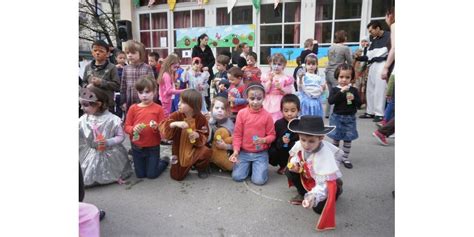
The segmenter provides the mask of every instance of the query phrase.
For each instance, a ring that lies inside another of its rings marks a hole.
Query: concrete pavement
[[[358,119],[359,138],[353,142],[350,157],[355,168],[349,170],[341,166],[344,181],[343,192],[336,204],[336,229],[318,233],[314,228],[319,216],[311,210],[289,204],[288,200],[296,194],[296,188],[288,188],[286,177],[276,173],[277,168],[269,165],[269,182],[263,186],[253,185],[249,180],[239,183],[232,180],[230,173],[213,170],[208,179],[198,179],[196,171],[191,171],[184,181],[178,182],[169,178],[169,168],[156,180],[144,180],[132,186],[113,184],[86,189],[85,202],[91,203],[106,211],[106,217],[101,223],[101,236],[274,236],[394,236],[394,199],[391,194],[394,189],[394,139],[389,139],[390,145],[385,147],[378,144],[371,134],[377,128],[371,119]],[[161,155],[169,155],[171,146],[162,146]],[[131,146],[127,139],[125,147]],[[131,177],[132,183],[137,178]]]

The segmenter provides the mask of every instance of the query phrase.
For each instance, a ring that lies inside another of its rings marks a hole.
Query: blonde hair
[[[307,38],[309,39],[305,40],[304,44],[304,48],[310,48],[313,44],[313,40],[314,42],[313,38]]]
[[[125,53],[129,52],[133,53],[138,52],[140,56],[140,62],[145,62],[147,55],[145,52],[145,45],[140,42],[133,40],[129,40],[124,43],[123,48]]]
[[[168,55],[165,59],[160,70],[160,72],[158,78],[158,84],[162,85],[161,84],[163,81],[163,73],[167,72],[173,79],[173,73],[171,69],[171,65],[178,63],[179,63],[179,58],[176,54],[172,53],[173,54]]]
[[[279,53],[276,53],[272,55],[271,59],[271,63],[282,62],[285,66],[287,62],[287,61],[283,54]]]

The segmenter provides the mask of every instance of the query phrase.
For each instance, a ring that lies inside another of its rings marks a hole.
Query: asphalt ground
[[[295,187],[288,188],[286,176],[275,173],[278,168],[269,166],[269,180],[264,186],[256,186],[248,180],[244,182],[236,182],[231,179],[230,172],[221,172],[214,167],[208,179],[199,179],[196,171],[191,171],[183,181],[173,181],[169,175],[169,167],[159,178],[152,180],[145,179],[141,181],[134,176],[129,179],[129,185],[110,184],[86,189],[85,202],[91,203],[106,211],[106,216],[101,223],[101,236],[274,236],[394,236],[395,202],[391,192],[395,189],[394,178],[394,139],[389,139],[390,146],[381,146],[370,134],[377,128],[371,119],[357,119],[359,138],[353,142],[350,155],[354,168],[350,169],[340,166],[344,180],[343,192],[336,204],[336,229],[322,232],[315,231],[315,224],[320,216],[311,210],[289,204],[288,200],[297,194]],[[169,155],[171,146],[161,146],[161,155]],[[126,139],[125,145],[128,149],[131,143]]]

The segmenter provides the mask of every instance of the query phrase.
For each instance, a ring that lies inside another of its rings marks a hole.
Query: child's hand
[[[235,101],[235,97],[231,96],[229,96],[229,102],[234,102]]]
[[[156,121],[152,120],[150,120],[149,125],[153,130],[157,130],[158,129],[158,125]]]
[[[204,71],[208,71],[209,70],[208,67],[203,67],[202,69],[203,73]]]
[[[345,85],[347,86],[343,86],[341,89],[341,92],[344,92],[349,90],[350,86],[349,85]]]
[[[101,146],[105,147],[105,138],[98,140],[96,140],[97,144],[97,147],[101,147]]]
[[[100,86],[101,84],[102,79],[97,77],[92,77],[91,79],[91,83],[95,86]]]
[[[125,112],[127,109],[127,105],[125,102],[123,105],[122,103],[121,109]]]
[[[314,203],[314,194],[306,194],[304,199],[302,203],[302,206],[305,208],[309,208],[313,207]]]
[[[238,163],[239,162],[238,157],[239,153],[235,151],[234,151],[232,155],[229,157],[229,161],[230,161],[234,163]]]
[[[265,144],[266,143],[266,139],[264,138],[260,138],[260,137],[257,139],[253,140],[253,143],[256,145],[261,144]]]
[[[211,117],[211,113],[210,112],[206,112],[208,113],[203,114],[208,122],[210,121]]]
[[[175,121],[177,122],[173,122],[170,124],[170,128],[174,128],[176,127],[184,129],[188,128],[189,126],[186,122],[182,121]]]
[[[299,163],[289,163],[288,167],[289,171],[296,173],[300,173],[300,171],[301,167]]]
[[[192,141],[197,139],[198,137],[199,139],[199,133],[198,133],[195,131],[194,131],[188,134],[188,136],[189,140]]]
[[[216,148],[223,150],[227,150],[227,145],[224,141],[220,140],[217,140],[216,143]]]
[[[288,144],[290,141],[289,137],[285,135],[285,136],[282,137],[283,143]]]
[[[321,85],[321,89],[322,91],[326,90],[327,85],[326,84],[322,84],[324,85]]]

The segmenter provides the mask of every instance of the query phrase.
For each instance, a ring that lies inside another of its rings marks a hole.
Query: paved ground
[[[198,178],[196,172],[192,171],[184,181],[179,182],[169,179],[169,169],[155,180],[144,180],[132,186],[114,184],[86,189],[85,202],[93,203],[107,212],[105,219],[101,222],[101,232],[103,237],[114,236],[315,236],[394,236],[394,207],[395,201],[391,194],[394,189],[394,139],[389,139],[390,145],[386,147],[379,145],[371,135],[376,126],[372,121],[367,119],[358,119],[359,139],[353,142],[351,156],[354,168],[350,170],[341,166],[344,184],[344,191],[337,203],[336,220],[337,226],[335,230],[317,233],[314,228],[318,215],[311,210],[289,204],[287,200],[296,194],[296,188],[288,189],[286,177],[276,174],[276,167],[270,167],[270,175],[268,183],[263,186],[256,186],[249,181],[238,183],[231,180],[230,173],[214,170],[209,178],[203,180]],[[162,146],[162,155],[169,154],[169,146]],[[131,181],[138,180],[132,176]],[[129,148],[129,140],[125,144]]]

